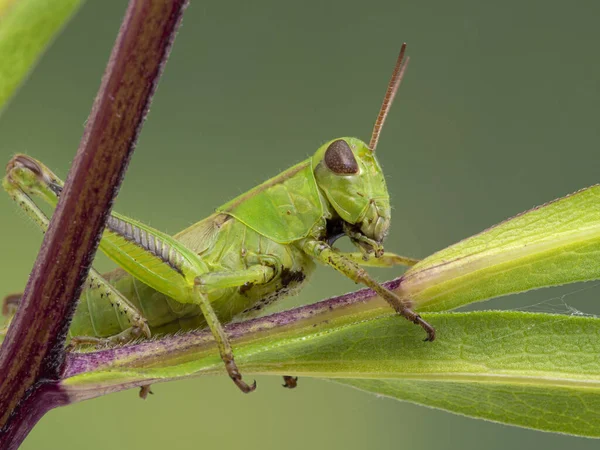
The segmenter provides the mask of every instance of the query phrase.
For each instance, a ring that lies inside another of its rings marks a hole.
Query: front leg
[[[433,341],[435,338],[435,329],[424,320],[400,299],[396,294],[382,286],[375,280],[362,268],[355,262],[332,249],[327,243],[313,239],[305,239],[299,242],[300,247],[304,252],[318,260],[324,264],[332,267],[357,283],[363,284],[369,287],[389,303],[396,312],[410,321],[421,326],[426,331],[427,335],[426,341]]]

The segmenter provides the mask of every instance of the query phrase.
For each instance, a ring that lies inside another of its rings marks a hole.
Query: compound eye
[[[346,141],[342,139],[338,139],[330,144],[325,153],[324,160],[327,167],[336,174],[358,174],[359,168],[352,151]]]

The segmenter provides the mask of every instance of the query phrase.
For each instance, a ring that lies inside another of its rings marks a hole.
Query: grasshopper
[[[297,291],[319,262],[372,289],[385,299],[398,314],[419,325],[427,332],[427,341],[434,341],[436,331],[410,308],[409,301],[401,298],[374,280],[361,266],[389,267],[398,264],[413,265],[417,260],[385,252],[382,243],[389,229],[391,212],[388,192],[382,170],[375,155],[379,135],[404,74],[408,60],[403,58],[407,44],[403,44],[374,127],[369,145],[358,139],[346,137],[332,140],[321,146],[314,155],[216,209],[215,213],[173,237],[113,211],[108,219],[98,248],[121,267],[105,276],[91,269],[70,328],[71,345],[96,344],[116,344],[154,335],[207,327],[211,330],[228,374],[235,384],[245,393],[253,391],[257,383],[246,384],[236,365],[232,348],[222,324],[255,315],[265,306],[287,294]],[[3,187],[24,211],[45,231],[50,220],[32,199],[40,199],[55,208],[63,188],[63,182],[39,161],[24,155],[15,155],[8,165]],[[357,248],[357,252],[342,252],[332,246],[340,236],[347,236]],[[19,295],[5,298],[4,309],[14,311],[18,304]],[[285,377],[286,388],[295,386],[295,378]]]

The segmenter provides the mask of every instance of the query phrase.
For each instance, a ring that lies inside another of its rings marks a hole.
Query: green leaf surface
[[[507,383],[480,383],[398,380],[390,379],[380,380],[356,379],[342,381],[342,383],[373,393],[445,410],[467,416],[534,429],[597,438],[600,418],[600,391],[596,388],[585,391],[566,386],[556,386],[551,388],[528,385],[524,386]]]
[[[411,299],[420,311],[439,311],[452,309],[474,302],[532,289],[600,278],[600,185],[595,185],[516,216],[432,255],[411,268],[404,276],[398,292],[401,296]]]
[[[50,3],[46,0],[0,0],[0,112],[14,92],[26,77],[33,66],[52,39],[77,9],[83,0],[54,0]]]
[[[600,438],[600,320],[595,318],[514,312],[486,312],[429,314],[426,318],[436,327],[441,338],[433,343],[424,342],[419,328],[393,315],[389,315],[356,323],[345,323],[344,316],[327,318],[315,323],[304,322],[302,327],[271,329],[260,338],[260,332],[234,340],[237,362],[244,374],[273,374],[328,378],[372,392],[466,415],[536,429]],[[75,397],[92,388],[102,391],[120,378],[126,384],[134,380],[165,381],[175,377],[225,372],[211,339],[190,348],[189,358],[176,357],[137,360],[129,358],[118,367],[112,366],[65,379],[64,386]]]

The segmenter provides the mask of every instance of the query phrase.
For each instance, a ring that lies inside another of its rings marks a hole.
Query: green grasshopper
[[[255,315],[266,305],[297,290],[314,270],[316,261],[332,267],[351,279],[372,289],[388,302],[397,313],[425,329],[428,342],[435,339],[435,330],[410,308],[410,304],[374,280],[361,266],[389,267],[397,264],[412,265],[416,260],[385,252],[382,243],[389,229],[391,215],[389,197],[383,173],[375,155],[380,132],[402,79],[408,60],[403,63],[406,43],[401,49],[368,145],[356,138],[337,138],[321,146],[314,155],[218,208],[214,214],[172,237],[139,222],[114,212],[109,217],[98,248],[121,267],[104,276],[91,269],[70,328],[71,344],[117,344],[141,337],[207,327],[212,331],[229,376],[243,392],[252,392],[257,385],[244,382],[235,362],[231,345],[222,324]],[[40,198],[55,208],[63,188],[63,182],[41,163],[26,155],[16,155],[8,164],[2,187],[45,232],[50,221],[31,198]],[[359,251],[343,253],[332,246],[340,236],[347,236]],[[14,294],[5,299],[5,310],[15,310],[20,296]],[[293,387],[295,379],[286,376],[286,386]]]

